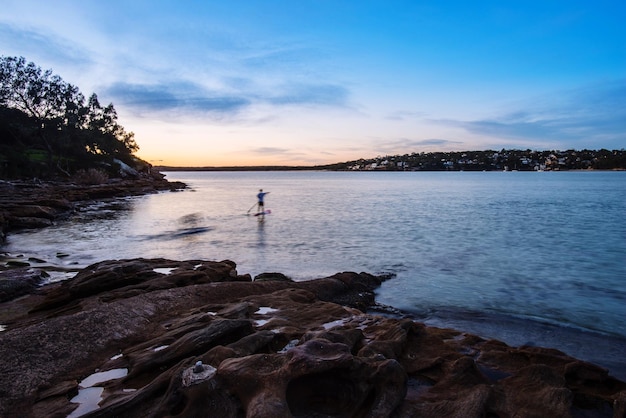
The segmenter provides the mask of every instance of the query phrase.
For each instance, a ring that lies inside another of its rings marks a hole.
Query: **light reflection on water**
[[[456,312],[506,315],[577,327],[626,337],[626,292],[622,284],[626,273],[626,172],[462,173],[237,172],[171,173],[167,179],[185,181],[193,190],[127,199],[119,211],[83,211],[80,217],[41,231],[11,235],[5,251],[51,258],[60,251],[71,255],[59,263],[85,265],[105,259],[144,257],[221,260],[230,259],[237,263],[239,273],[281,272],[298,280],[327,276],[342,271],[393,272],[398,276],[381,287],[378,298],[381,303],[411,310],[426,320]],[[247,214],[260,187],[269,192],[265,206],[273,211],[263,222]]]

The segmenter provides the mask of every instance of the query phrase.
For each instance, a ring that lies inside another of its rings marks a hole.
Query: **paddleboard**
[[[254,216],[257,216],[269,214],[271,213],[271,210],[267,209],[268,210],[265,210],[261,212],[255,213]]]

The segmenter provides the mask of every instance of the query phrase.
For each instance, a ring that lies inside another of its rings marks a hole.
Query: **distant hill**
[[[507,150],[503,149],[499,151],[489,150],[479,151],[413,153],[404,155],[382,156],[324,165],[302,166],[228,166],[220,167],[210,166],[204,167],[158,166],[154,168],[160,171],[268,171],[311,170],[350,171],[550,171],[573,170],[626,170],[626,150],[575,150],[559,151]]]

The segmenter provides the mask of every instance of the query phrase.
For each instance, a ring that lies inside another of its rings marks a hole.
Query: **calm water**
[[[391,272],[397,275],[380,289],[377,301],[412,312],[418,319],[434,325],[455,327],[515,344],[548,345],[611,368],[619,376],[626,379],[626,287],[626,172],[463,172],[439,173],[305,172],[225,172],[169,173],[166,178],[186,182],[193,190],[128,199],[115,207],[102,206],[86,208],[77,218],[43,230],[10,235],[4,251],[53,259],[58,251],[70,254],[61,263],[84,265],[105,259],[140,257],[162,257],[176,259],[231,259],[237,263],[239,273],[282,272],[300,281],[343,271]],[[246,213],[254,204],[259,187],[271,192],[266,198],[266,207],[273,212],[262,222]],[[207,232],[190,235],[182,234],[189,227],[207,227]]]

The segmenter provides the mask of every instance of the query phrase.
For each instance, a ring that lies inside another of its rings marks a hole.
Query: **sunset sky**
[[[0,56],[22,56],[79,87],[86,97],[95,91],[102,104],[114,103],[121,125],[135,134],[140,157],[156,165],[218,166],[227,165],[311,165],[414,152],[499,149],[623,149],[626,141],[626,0],[427,1],[239,0],[159,1],[152,0],[64,1],[2,0],[0,10]]]

